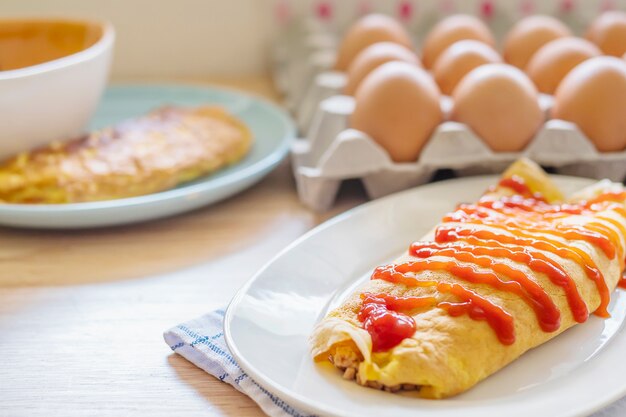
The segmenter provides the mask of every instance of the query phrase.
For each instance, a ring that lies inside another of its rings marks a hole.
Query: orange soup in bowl
[[[110,23],[103,21],[51,17],[47,18],[24,18],[0,19],[0,161],[25,151],[47,145],[51,142],[76,137],[83,132],[94,112],[107,82],[115,38],[115,31]]]
[[[39,64],[65,57],[84,50],[94,45],[102,38],[104,31],[102,25],[94,22],[63,20],[0,20],[0,71],[14,70]]]

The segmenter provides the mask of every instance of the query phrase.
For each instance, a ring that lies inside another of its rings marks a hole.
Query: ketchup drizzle
[[[549,332],[557,330],[560,325],[560,313],[545,290],[526,275],[522,270],[508,266],[500,258],[528,265],[531,270],[547,275],[551,282],[563,288],[576,321],[581,323],[587,320],[589,314],[585,303],[580,295],[573,279],[564,271],[560,265],[540,252],[530,251],[523,247],[510,247],[504,246],[495,241],[481,241],[471,237],[465,241],[473,246],[453,244],[442,244],[426,242],[415,242],[410,249],[410,254],[420,258],[425,258],[436,255],[452,257],[463,262],[473,262],[482,267],[490,267],[496,272],[501,273],[518,282],[526,292],[534,295],[543,308],[539,309],[532,305],[538,315],[538,319],[543,330]],[[485,258],[485,255],[491,256],[496,259]],[[486,259],[490,262],[481,260]]]
[[[509,345],[515,343],[514,318],[500,306],[459,283],[442,282],[435,279],[419,279],[416,274],[426,271],[445,271],[461,281],[490,286],[500,291],[507,291],[518,296],[533,309],[542,331],[553,332],[560,328],[561,313],[546,290],[519,268],[511,265],[507,260],[527,265],[532,271],[543,274],[564,292],[574,319],[578,322],[587,321],[589,311],[573,280],[560,264],[544,254],[545,251],[576,262],[596,286],[602,302],[594,314],[608,318],[609,289],[602,274],[589,254],[580,248],[564,243],[560,239],[585,241],[599,248],[610,259],[619,256],[620,268],[624,268],[625,247],[620,234],[626,237],[626,226],[613,218],[600,215],[583,225],[561,223],[560,219],[569,215],[595,215],[598,211],[612,210],[626,219],[626,192],[609,192],[576,204],[550,205],[542,195],[533,192],[519,176],[501,179],[498,186],[511,189],[515,194],[497,199],[483,198],[476,204],[461,204],[443,219],[444,224],[436,229],[434,242],[414,242],[408,252],[417,260],[377,267],[371,277],[410,287],[431,287],[435,295],[426,297],[400,297],[382,294],[363,293],[358,318],[372,337],[373,352],[389,350],[416,332],[416,322],[409,314],[419,314],[419,309],[436,307],[446,311],[452,317],[466,315],[473,320],[486,321],[502,344]],[[438,301],[437,293],[446,294],[457,300]],[[626,289],[626,275],[620,279],[618,286]],[[478,230],[475,225],[489,226]]]
[[[361,295],[362,303],[358,314],[358,318],[363,324],[364,329],[372,336],[372,352],[385,351],[395,346],[405,339],[412,336],[415,332],[416,328],[416,324],[414,319],[405,313],[422,307],[435,305],[435,299],[432,297],[400,297],[388,295],[365,293]]]

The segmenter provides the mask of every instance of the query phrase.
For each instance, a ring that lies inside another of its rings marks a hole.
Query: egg
[[[422,58],[424,66],[429,69],[433,67],[437,59],[442,52],[455,42],[468,39],[480,41],[491,46],[495,45],[494,37],[488,27],[479,19],[473,16],[467,15],[452,15],[440,21],[428,34],[423,44],[423,56]]]
[[[540,92],[548,94],[553,94],[562,79],[575,67],[582,62],[593,57],[601,55],[601,51],[592,43],[584,39],[572,37],[565,37],[556,39],[545,44],[534,54],[526,67],[525,71],[537,87]]]
[[[344,90],[344,94],[349,95],[353,95],[361,81],[373,70],[386,62],[395,61],[400,61],[409,63],[418,66],[422,66],[416,54],[407,48],[401,45],[389,42],[379,42],[369,46],[359,53],[349,66],[347,72],[347,82]]]
[[[437,60],[432,70],[435,79],[443,94],[450,95],[458,83],[465,75],[478,66],[493,63],[501,62],[501,57],[492,47],[482,42],[474,40],[461,40],[453,44],[444,51]]]
[[[626,108],[626,64],[621,58],[601,56],[587,60],[570,71],[560,84],[555,93],[555,100],[552,112],[554,118],[570,121],[576,124],[601,152],[621,151],[626,149],[626,118],[624,112]]]
[[[466,75],[457,86],[453,93],[453,106],[450,119],[466,124],[470,128],[493,150],[499,152],[514,152],[523,150],[543,124],[544,116],[538,102],[538,94],[536,88],[527,76],[520,70],[512,66],[504,64],[487,64],[476,68]]]
[[[362,82],[355,94],[355,108],[350,120],[351,127],[365,132],[387,151],[392,160],[398,162],[411,162],[416,161],[422,148],[435,129],[442,121],[443,116],[440,106],[440,92],[432,77],[423,69],[406,62],[394,61],[383,64],[371,72]]]
[[[524,69],[533,55],[540,47],[553,40],[558,38],[572,35],[570,30],[561,22],[553,17],[541,15],[535,15],[524,18],[514,25],[505,38],[503,46],[503,55],[506,62],[519,68]]]
[[[391,17],[380,14],[370,14],[361,18],[350,27],[344,37],[339,47],[335,65],[335,69],[339,71],[346,71],[354,58],[365,48],[374,43],[387,41],[397,43],[413,50],[413,44],[411,38],[408,33],[402,25]]]
[[[596,44],[605,54],[619,57],[626,53],[626,13],[619,11],[609,11],[603,13],[592,22],[586,33],[586,38]]]

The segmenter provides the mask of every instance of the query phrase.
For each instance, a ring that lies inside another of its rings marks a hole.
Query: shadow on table
[[[267,236],[282,232],[281,227],[286,224],[305,232],[317,222],[314,214],[304,209],[298,200],[286,166],[282,166],[260,183],[239,195],[212,206],[174,217],[141,224],[100,229],[67,231],[47,231],[0,229],[0,267],[4,273],[0,277],[0,286],[65,285],[123,280],[164,274],[192,266],[260,245]]]

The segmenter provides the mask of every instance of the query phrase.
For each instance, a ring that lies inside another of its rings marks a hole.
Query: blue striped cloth
[[[266,414],[273,417],[313,417],[306,413],[303,413],[261,387],[242,370],[232,356],[225,342],[223,331],[224,310],[217,310],[197,319],[179,325],[166,331],[163,336],[170,348],[197,366],[221,381],[229,384],[255,401]],[[602,410],[595,413],[591,417],[621,417],[626,416],[626,397]]]
[[[163,335],[165,341],[172,350],[221,381],[229,384],[255,401],[266,414],[273,417],[310,417],[307,413],[301,412],[266,390],[249,377],[239,366],[229,351],[224,338],[223,329],[224,310],[216,310],[197,319],[181,324],[166,331]]]

